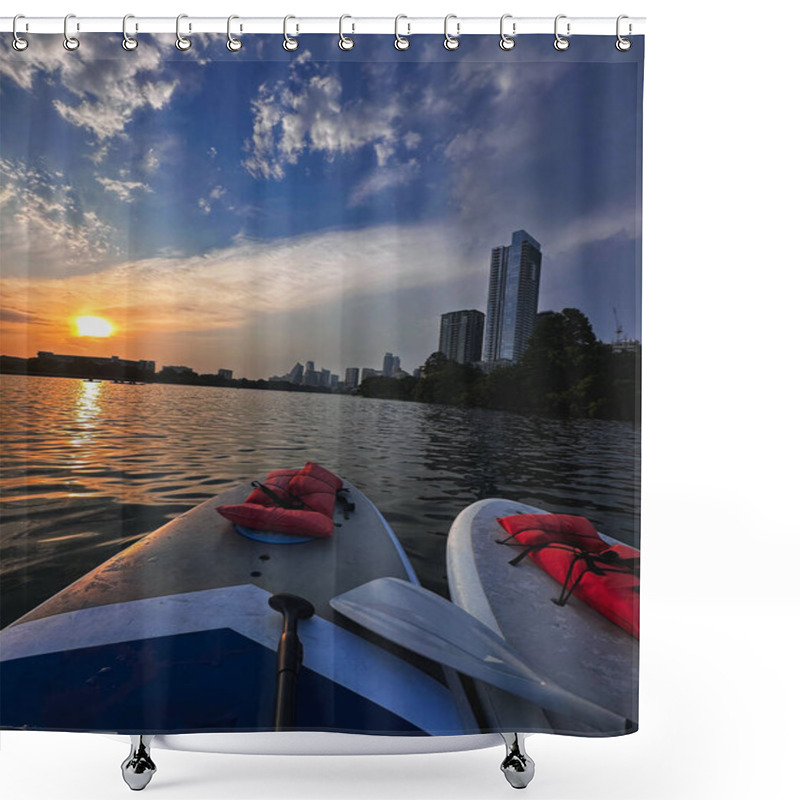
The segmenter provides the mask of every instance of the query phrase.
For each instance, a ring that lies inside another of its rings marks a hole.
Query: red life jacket
[[[593,552],[606,549],[608,545],[602,540],[590,522],[585,518],[577,516],[558,514],[520,514],[497,519],[501,526],[521,544],[533,546],[544,544],[549,541],[566,543]]]
[[[291,497],[296,498],[307,508],[327,515],[332,517],[336,501],[336,493],[343,485],[341,480],[334,474],[314,462],[308,462],[303,468],[292,477],[288,485],[288,491]]]
[[[216,508],[223,517],[247,528],[282,533],[324,538],[332,536],[334,527],[332,518],[314,511],[284,508],[276,505],[268,507],[255,503],[246,503],[235,505],[224,505]]]
[[[336,493],[344,485],[337,476],[314,462],[308,462],[301,470],[293,469],[276,470],[269,473],[262,483],[253,490],[243,504],[221,506],[216,509],[220,514],[235,523],[251,529],[317,537],[330,537],[333,532],[333,514],[336,502]]]
[[[262,482],[262,485],[267,488],[286,505],[291,505],[290,499],[289,486],[292,478],[300,471],[296,469],[285,469],[270,472]],[[275,497],[271,497],[260,488],[256,487],[250,494],[245,501],[247,503],[254,503],[266,506],[271,506],[276,504]]]
[[[531,548],[528,554],[533,561],[562,585],[562,592],[558,602],[563,605],[573,593],[588,605],[637,638],[639,634],[639,582],[638,567],[639,551],[626,545],[607,545],[598,535],[589,521],[582,518],[565,515],[527,514],[498,518],[500,525],[520,543]]]

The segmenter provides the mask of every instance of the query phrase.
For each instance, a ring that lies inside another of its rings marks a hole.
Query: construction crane
[[[623,335],[623,329],[618,317],[617,312],[615,307],[612,308],[616,326],[615,330],[616,334],[615,342],[619,342],[622,341]]]

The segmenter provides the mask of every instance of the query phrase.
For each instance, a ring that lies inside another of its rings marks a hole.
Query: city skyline
[[[542,245],[523,229],[511,232],[511,244],[492,247],[489,265],[489,283],[485,301],[486,314],[474,308],[441,313],[437,351],[456,363],[476,365],[487,371],[499,365],[517,363],[530,341],[539,312],[538,301],[542,262]],[[390,351],[385,351],[381,368],[358,366],[342,366],[337,373],[323,367],[316,369],[316,360],[297,361],[287,373],[270,375],[268,381],[323,388],[357,387],[361,380],[371,377],[402,377],[411,374],[401,369],[401,358]],[[37,358],[52,357],[62,360],[89,360],[145,366],[153,374],[157,362],[150,360],[127,361],[114,354],[109,357],[72,354],[55,354],[51,351],[37,351]],[[615,337],[611,343],[616,351],[635,349],[640,345],[639,340],[623,336],[623,328],[614,307]],[[106,338],[112,329],[107,321],[93,317],[83,317],[78,320],[92,336],[99,328],[103,331],[96,338]],[[168,371],[200,374],[191,367],[182,365],[163,365],[162,372]],[[217,368],[217,376],[233,379],[233,369]],[[413,370],[414,376],[424,368],[421,364]],[[262,375],[255,380],[266,380]],[[252,376],[240,375],[246,380]]]
[[[492,247],[489,268],[489,284],[485,300],[486,314],[476,309],[441,312],[437,352],[458,363],[479,365],[485,370],[501,364],[517,363],[531,338],[539,312],[538,303],[543,253],[541,244],[522,228],[511,233],[511,244]],[[340,367],[337,374],[326,368],[315,369],[315,360],[297,361],[288,373],[270,376],[269,381],[282,381],[300,385],[329,388],[358,386],[360,377],[400,377],[410,374],[400,368],[401,358],[388,350],[384,355],[382,368],[359,366]],[[623,328],[614,307],[615,337],[612,343],[616,350],[634,349],[641,344],[638,339],[623,336]],[[91,333],[101,327],[104,332],[97,338],[106,338],[111,328],[105,320],[92,317],[78,319]],[[162,370],[194,372],[191,367],[165,365]],[[218,375],[232,378],[233,370],[218,368]],[[109,357],[93,356],[99,360],[121,361],[118,355]],[[150,371],[154,371],[156,362],[139,359],[138,364],[151,364]],[[57,358],[92,358],[87,356],[63,354]],[[36,356],[54,356],[52,352],[39,351]],[[421,364],[414,370],[415,374],[423,368]]]
[[[540,53],[529,61],[515,52],[486,72],[485,61],[498,61],[496,41],[477,36],[462,52],[446,53],[432,37],[414,40],[419,62],[367,38],[359,43],[359,61],[347,60],[330,37],[304,36],[302,52],[243,60],[226,52],[213,37],[197,37],[190,52],[174,59],[174,39],[145,36],[135,59],[121,51],[117,37],[97,35],[88,51],[78,50],[66,61],[60,41],[43,40],[33,57],[5,60],[0,68],[4,115],[0,121],[0,236],[3,240],[0,319],[1,353],[26,358],[39,350],[184,364],[206,373],[224,367],[239,375],[283,374],[290,352],[326,365],[341,375],[349,365],[380,367],[381,352],[400,352],[406,365],[421,365],[436,346],[441,313],[454,309],[485,309],[488,252],[511,231],[530,228],[547,247],[547,267],[541,279],[541,308],[581,307],[603,340],[613,340],[616,308],[628,337],[641,339],[638,303],[640,237],[639,198],[635,164],[639,120],[625,115],[639,89],[637,64],[585,63],[573,53]],[[106,338],[80,332],[74,321],[83,316],[107,321],[113,330]],[[41,123],[29,132],[11,124],[35,96]],[[603,141],[597,132],[610,114],[617,119],[614,142]],[[133,133],[146,127],[164,132],[144,148]],[[226,96],[226,115],[209,113],[208,96]],[[236,92],[229,91],[229,61],[238,58]],[[446,78],[453,91],[439,91]]]

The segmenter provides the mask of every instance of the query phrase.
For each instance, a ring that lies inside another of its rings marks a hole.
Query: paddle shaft
[[[283,629],[279,642],[277,654],[277,682],[274,727],[275,731],[294,730],[296,713],[296,690],[298,675],[303,659],[303,647],[297,632],[297,620],[310,618],[314,612],[314,606],[305,599],[289,594],[272,595],[269,601],[271,607],[283,614]]]

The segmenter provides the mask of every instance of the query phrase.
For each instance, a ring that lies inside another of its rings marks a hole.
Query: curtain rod
[[[292,17],[288,23],[288,31],[292,36],[306,34],[339,34],[341,24],[345,34],[376,34],[395,35],[395,17],[357,17],[347,15],[342,24],[339,17]],[[558,24],[561,35],[615,35],[617,31],[617,17],[572,17],[561,15]],[[498,33],[500,29],[500,17],[459,17],[455,15],[449,20],[448,29],[452,35],[468,35]],[[69,33],[122,33],[122,17],[84,17],[76,15],[69,18]],[[236,34],[284,34],[284,17],[243,17],[235,18],[232,29]],[[555,17],[519,17],[507,16],[503,27],[508,35],[554,33]],[[21,17],[17,21],[17,32],[36,34],[64,34],[65,17]],[[443,34],[445,29],[444,17],[403,17],[399,21],[399,33],[404,36],[419,34]],[[126,28],[129,33],[176,33],[176,17],[142,17],[130,16]],[[228,29],[228,17],[199,17],[188,15],[181,20],[182,33],[226,33]],[[622,34],[626,36],[644,34],[645,17],[625,17],[622,24]],[[14,17],[0,17],[0,32],[12,32]]]

